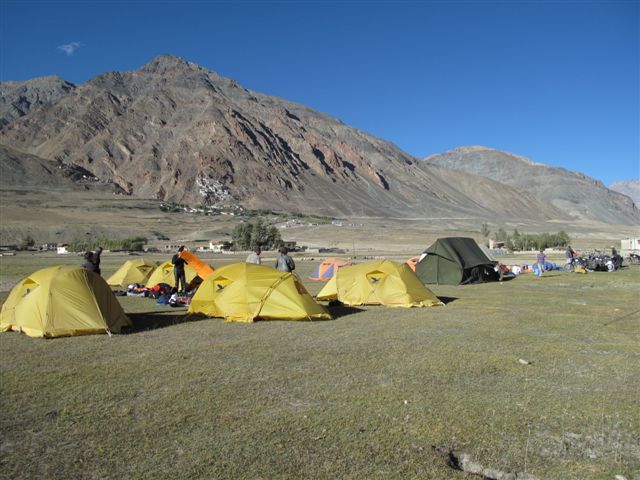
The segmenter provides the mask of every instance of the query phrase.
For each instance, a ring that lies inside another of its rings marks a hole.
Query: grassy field
[[[14,333],[0,334],[0,477],[15,479],[118,479],[233,478],[266,479],[386,478],[459,479],[479,477],[451,468],[446,453],[465,454],[482,466],[504,472],[524,472],[541,479],[611,479],[620,474],[629,480],[640,478],[640,267],[630,267],[614,273],[568,274],[553,271],[540,279],[527,274],[509,282],[460,287],[433,286],[431,290],[448,303],[445,307],[418,309],[389,309],[381,307],[333,308],[334,321],[234,323],[185,317],[185,310],[158,306],[149,299],[119,297],[136,327],[131,334],[38,340]],[[2,287],[39,268],[60,262],[59,256],[19,255],[0,258]],[[107,254],[102,262],[105,277],[127,257]],[[316,263],[299,261],[299,274],[304,280]],[[313,295],[322,285],[303,280]],[[66,263],[79,263],[79,258],[66,258]]]

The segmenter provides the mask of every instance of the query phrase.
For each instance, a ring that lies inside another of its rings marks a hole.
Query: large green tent
[[[475,283],[498,280],[499,276],[494,269],[497,263],[489,259],[479,246],[474,239],[462,237],[449,237],[439,239],[424,252],[428,255],[416,265],[416,274],[425,283],[455,285],[470,283]]]

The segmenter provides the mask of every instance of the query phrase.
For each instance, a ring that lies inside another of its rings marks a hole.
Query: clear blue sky
[[[460,146],[482,145],[526,156],[534,161],[579,171],[608,183],[640,177],[640,1],[452,1],[285,1],[275,2],[153,1],[0,1],[0,77],[4,82],[54,74],[79,84],[102,72],[135,70],[158,54],[173,53],[233,79],[250,89],[300,102],[395,144],[414,156],[423,157]]]

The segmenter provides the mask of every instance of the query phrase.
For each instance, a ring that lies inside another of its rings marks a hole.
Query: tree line
[[[147,237],[133,237],[122,239],[110,239],[103,237],[102,238],[88,239],[78,239],[74,240],[69,243],[69,250],[71,251],[78,252],[94,250],[99,246],[106,250],[117,250],[138,251],[142,251],[147,241]]]
[[[252,222],[248,222],[237,224],[232,233],[232,240],[236,249],[245,250],[252,250],[258,247],[267,250],[277,249],[282,243],[280,232],[275,226],[265,224],[263,220],[259,218]]]
[[[543,233],[533,234],[521,233],[515,228],[512,234],[508,234],[503,228],[498,228],[493,236],[494,240],[505,242],[505,247],[509,250],[524,250],[554,248],[558,247],[563,248],[570,244],[571,239],[567,233],[562,230],[556,233]],[[487,224],[482,224],[481,233],[487,238],[490,234]]]

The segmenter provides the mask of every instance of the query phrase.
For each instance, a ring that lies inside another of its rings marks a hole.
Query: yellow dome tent
[[[406,263],[401,264],[387,260],[382,260],[341,268],[337,272],[316,297],[319,300],[338,300],[346,305],[382,305],[392,307],[424,307],[444,305],[429,289],[428,290]]]
[[[242,262],[225,266],[217,269],[200,285],[189,306],[189,313],[200,313],[213,317],[224,317],[226,321],[251,322],[258,319],[279,320],[332,319],[325,308],[317,303],[293,273],[279,271],[270,267]]]
[[[0,312],[0,331],[20,331],[32,337],[49,337],[70,336],[101,333],[120,333],[122,327],[132,325],[104,279],[98,275],[82,268],[73,266],[57,266],[39,270],[21,281],[12,289]]]
[[[174,270],[174,266],[170,261],[166,261],[158,266],[153,272],[146,283],[146,287],[151,288],[160,283],[165,283],[173,286],[175,285]],[[190,283],[198,274],[196,270],[187,264],[185,266],[185,272],[186,282]]]
[[[125,288],[130,284],[145,284],[157,266],[156,262],[142,258],[125,261],[116,272],[107,279],[107,283],[110,287],[121,288]]]

